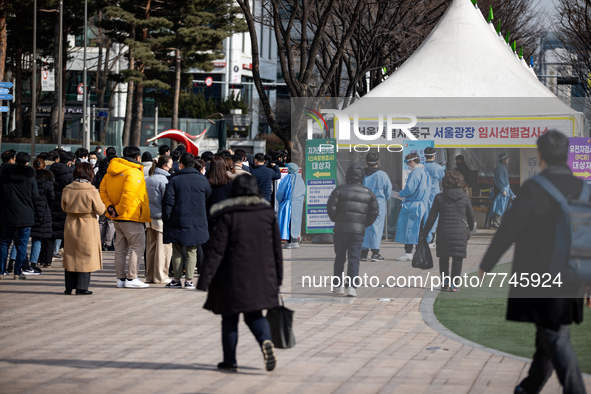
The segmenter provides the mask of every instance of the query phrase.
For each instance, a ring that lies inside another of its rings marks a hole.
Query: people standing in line
[[[170,156],[170,147],[167,145],[162,145],[158,147],[158,152],[159,156]]]
[[[379,213],[377,218],[372,225],[366,228],[362,248],[361,261],[366,261],[368,257],[368,253],[371,248],[372,253],[371,261],[381,261],[386,260],[380,254],[380,246],[384,231],[384,225],[387,212],[387,203],[391,195],[393,187],[388,175],[383,171],[378,168],[379,162],[379,155],[375,153],[368,153],[366,156],[366,162],[365,175],[363,185],[369,188],[375,195],[377,199],[379,207]]]
[[[426,161],[424,165],[425,170],[429,177],[430,192],[428,202],[427,213],[429,213],[433,204],[435,196],[441,192],[440,185],[445,175],[445,168],[439,164],[435,162],[436,156],[435,148],[431,147],[427,147],[424,151]],[[436,220],[428,237],[425,237],[429,243],[435,241],[435,234],[437,227],[437,220]],[[432,247],[436,244],[431,243]]]
[[[438,241],[436,247],[436,252],[439,259],[439,270],[442,277],[442,290],[458,291],[458,281],[453,280],[461,275],[463,259],[467,257],[467,247],[468,235],[466,223],[472,231],[474,224],[474,212],[470,199],[463,190],[465,183],[463,176],[459,171],[448,171],[443,179],[443,192],[436,195],[426,223],[421,233],[421,237],[427,238],[437,222]],[[450,258],[452,262],[451,275],[449,270]]]
[[[247,155],[245,150],[243,149],[236,149],[235,154],[241,157],[242,159],[242,169],[248,172],[250,172],[251,168],[254,167],[254,161],[252,155]]]
[[[172,152],[171,156],[173,161],[173,166],[171,170],[171,174],[173,174],[176,172],[180,171],[179,162],[182,153],[180,150],[176,149]]]
[[[141,161],[141,162],[143,166],[144,178],[147,179],[150,175],[150,170],[154,164],[151,153],[147,151],[146,151],[142,154]]]
[[[52,259],[53,248],[50,241],[52,237],[52,215],[50,205],[55,200],[54,183],[55,179],[51,171],[47,170],[43,159],[37,158],[33,163],[39,196],[35,202],[35,214],[34,225],[32,226],[30,235],[32,240],[30,256],[29,260],[33,270],[36,270],[41,251],[45,251],[45,256],[43,256],[44,264],[44,268],[50,268]]]
[[[8,254],[9,243],[14,239],[17,254],[14,266],[14,280],[26,279],[21,270],[27,254],[27,246],[31,229],[34,224],[34,218],[35,202],[39,195],[35,178],[35,170],[29,166],[30,157],[28,153],[20,152],[16,155],[15,164],[3,164],[0,179],[0,205],[2,212],[2,232],[0,240],[0,278],[4,279],[5,265]]]
[[[99,144],[95,149],[94,151],[96,155],[99,162],[103,160],[102,148]]]
[[[78,148],[75,152],[76,159],[75,160],[75,165],[79,164],[81,162],[88,162],[89,151],[87,149],[83,148]]]
[[[237,176],[244,174],[253,175],[248,171],[243,168],[243,166],[244,162],[241,156],[237,154],[233,154],[235,155],[232,155],[232,159],[234,171]]]
[[[279,307],[279,290],[283,277],[283,265],[280,234],[274,210],[268,201],[260,196],[256,181],[251,176],[239,175],[232,184],[231,198],[218,203],[212,206],[210,218],[211,240],[206,244],[203,271],[199,278],[198,289],[209,291],[204,308],[222,316],[222,333],[223,361],[217,365],[219,370],[237,371],[236,349],[238,338],[238,327],[239,315],[243,313],[245,322],[255,337],[263,353],[266,370],[271,371],[275,368],[276,362],[269,324],[261,310]]]
[[[76,295],[89,295],[93,293],[88,289],[92,272],[102,269],[102,260],[101,239],[97,216],[105,213],[105,205],[101,200],[98,190],[91,184],[94,177],[94,171],[90,163],[82,162],[75,167],[73,174],[74,181],[64,189],[61,202],[62,208],[67,215],[64,232],[64,246],[63,265],[65,272],[65,289],[64,294],[69,295],[75,290]]]
[[[206,151],[201,154],[201,158],[205,163],[206,175],[209,170],[210,166],[214,156],[213,152],[209,151]]]
[[[146,256],[146,283],[167,284],[171,282],[168,276],[170,262],[172,254],[172,244],[164,244],[163,239],[164,224],[162,218],[162,199],[165,193],[168,180],[170,175],[169,171],[172,167],[172,157],[165,155],[161,155],[158,159],[154,174],[146,179],[146,185],[149,199],[150,207],[151,222],[146,224],[146,241],[147,245]]]
[[[100,197],[107,208],[105,216],[114,221],[116,235],[115,240],[115,264],[118,288],[147,288],[149,284],[142,282],[138,276],[139,263],[145,249],[145,236],[144,223],[151,223],[149,201],[141,161],[141,150],[135,146],[127,146],[123,152],[123,158],[115,158],[111,159],[106,175],[100,185]],[[127,275],[125,269],[128,252],[129,254]]]
[[[273,181],[281,178],[281,173],[278,166],[273,163],[272,162],[269,169],[265,164],[265,155],[261,153],[257,153],[255,156],[255,167],[251,168],[251,174],[255,177],[261,196],[270,202],[272,201],[273,185]]]
[[[206,208],[208,215],[211,208],[211,206],[230,197],[231,184],[232,180],[227,171],[226,161],[220,156],[216,155],[211,162],[209,171],[207,171],[205,176],[209,182],[212,191],[210,196],[206,201]]]
[[[471,180],[471,171],[465,160],[464,156],[462,155],[457,155],[455,158],[456,163],[456,167],[455,169],[460,172],[463,176],[467,186],[469,184]]]
[[[348,168],[346,174],[346,184],[340,185],[332,191],[327,203],[327,212],[331,221],[335,222],[333,231],[334,235],[334,249],[335,253],[334,268],[334,277],[343,278],[345,261],[348,259],[347,277],[351,279],[346,283],[333,282],[335,295],[343,295],[347,286],[347,296],[357,297],[356,286],[352,281],[354,277],[358,276],[363,241],[366,229],[374,223],[379,214],[379,204],[375,195],[369,188],[363,185],[365,170],[361,163],[355,163]]]
[[[491,208],[491,215],[492,221],[491,226],[495,228],[499,227],[501,223],[501,219],[509,205],[510,201],[514,196],[510,186],[509,177],[507,167],[510,161],[507,153],[501,153],[498,157],[499,164],[495,167],[493,192],[491,196],[492,203]]]
[[[577,357],[571,343],[569,326],[573,323],[581,323],[583,319],[583,287],[580,283],[568,282],[562,277],[562,284],[544,288],[533,286],[510,286],[506,319],[512,321],[532,323],[536,326],[535,343],[536,349],[527,377],[514,389],[516,394],[539,393],[555,369],[564,393],[582,394],[586,392]],[[556,233],[562,213],[559,203],[534,180],[527,180],[523,185],[513,207],[505,216],[480,265],[479,275],[481,279],[485,272],[490,272],[509,248],[515,243],[512,271],[518,278],[550,275],[554,250],[571,246],[556,244]],[[548,131],[537,140],[539,164],[542,170],[540,175],[548,180],[566,199],[579,199],[583,186],[583,181],[575,177],[568,166],[569,140],[564,134],[556,131]]]
[[[420,163],[420,159],[417,153],[410,153],[405,158],[405,162],[411,171],[408,176],[405,188],[399,192],[400,196],[405,198],[401,206],[401,210],[398,218],[395,238],[395,242],[404,244],[405,253],[400,257],[395,260],[399,261],[412,261],[413,255],[412,253],[414,245],[418,244],[419,233],[427,216],[427,201],[430,193],[429,184],[429,177],[424,169],[424,165]]]
[[[101,215],[98,220],[101,233],[102,251],[114,251],[114,242],[115,228],[112,220],[105,215]],[[99,191],[102,180],[106,174],[111,160],[116,157],[117,157],[115,147],[108,147],[106,150],[106,158],[100,161],[97,172],[95,173],[95,177],[93,181],[93,184]]]
[[[50,170],[52,164],[57,160],[59,160],[59,154],[56,150],[52,150],[54,151],[47,152],[47,159],[43,159],[45,160],[46,168],[48,170]]]
[[[294,163],[287,164],[288,174],[280,182],[277,189],[278,215],[278,220],[280,228],[280,232],[282,240],[288,240],[284,246],[286,249],[299,248],[299,239],[301,230],[303,207],[306,191],[306,187],[299,171],[299,166]]]
[[[61,204],[62,192],[66,186],[73,182],[73,166],[76,159],[74,153],[66,151],[59,151],[59,160],[53,164],[50,169],[55,178],[54,190],[55,194],[55,199],[50,205],[52,213],[52,238],[48,245],[53,247],[52,258],[60,258],[59,251],[64,235],[64,227],[67,214],[62,209]],[[52,261],[46,261],[46,264],[51,265]]]
[[[208,180],[194,167],[196,158],[190,153],[184,153],[180,160],[180,170],[171,176],[162,200],[162,219],[164,223],[164,243],[173,243],[173,260],[174,280],[166,286],[170,288],[182,288],[181,278],[183,269],[182,258],[183,246],[187,252],[185,289],[194,289],[195,286],[192,281],[197,263],[197,246],[206,243],[209,237],[206,207],[206,200],[210,197],[212,190]],[[225,163],[224,165],[222,173],[225,174]]]

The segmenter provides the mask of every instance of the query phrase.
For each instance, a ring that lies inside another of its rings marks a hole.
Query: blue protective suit
[[[499,163],[495,169],[494,180],[494,186],[490,199],[492,200],[491,213],[491,217],[496,214],[503,216],[507,208],[510,198],[514,196],[514,195],[510,187],[509,180],[508,171],[506,167],[503,163]],[[507,191],[507,196],[503,196],[503,191]]]
[[[300,237],[301,229],[303,206],[306,190],[305,184],[301,176],[298,172],[300,168],[294,163],[289,163],[287,166],[289,174],[282,179],[279,184],[277,190],[277,200],[279,205],[278,210],[278,221],[280,229],[281,238],[285,240],[290,240],[290,236],[296,239]]]
[[[426,221],[428,200],[430,193],[429,175],[426,172],[423,165],[419,163],[409,175],[405,188],[399,193],[401,197],[405,197],[405,201],[401,204],[401,210],[398,219],[396,231],[395,242],[414,245],[418,243],[419,234],[422,222]]]
[[[439,164],[432,162],[427,162],[423,165],[429,177],[429,184],[430,192],[428,201],[427,212],[427,216],[432,206],[435,196],[441,192],[440,185],[439,185],[445,175],[445,168]],[[430,242],[437,228],[438,218],[437,218],[432,228],[428,241]]]
[[[387,211],[387,203],[392,193],[393,187],[388,175],[384,171],[376,169],[378,167],[369,167],[365,169],[365,177],[363,183],[363,185],[369,188],[376,196],[379,207],[379,213],[377,218],[372,225],[366,228],[363,242],[362,249],[366,250],[370,249],[375,250],[379,250],[384,230],[384,224]]]

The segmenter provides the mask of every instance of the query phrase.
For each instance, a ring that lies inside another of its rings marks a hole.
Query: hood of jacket
[[[210,214],[211,218],[217,217],[223,213],[231,211],[240,210],[248,210],[267,209],[270,207],[270,203],[265,199],[261,197],[257,196],[239,196],[241,197],[230,198],[222,201],[215,204],[211,207]]]
[[[113,176],[117,176],[130,169],[140,169],[143,173],[143,165],[139,162],[126,159],[122,158],[113,158],[110,162],[108,168],[107,173]]]
[[[346,182],[349,183],[353,183],[362,184],[364,179],[365,175],[364,167],[359,163],[355,163],[355,164],[351,166],[347,169],[346,176]]]
[[[51,166],[50,170],[54,175],[57,179],[59,177],[67,174],[73,172],[73,169],[65,164],[60,162],[54,162]]]
[[[52,172],[48,170],[44,169],[37,169],[36,172],[35,177],[36,175],[36,179],[40,181],[45,179],[50,181],[53,182],[54,182],[55,178]]]
[[[2,168],[2,174],[3,180],[7,181],[11,183],[21,183],[26,181],[30,178],[35,178],[35,171],[32,167],[23,165],[15,164],[5,164]]]
[[[365,176],[370,176],[379,171],[379,168],[377,167],[366,167],[364,171],[365,171]]]
[[[156,167],[155,171],[153,175],[161,175],[167,177],[167,178],[170,177],[170,173],[162,169],[163,168]]]
[[[189,168],[184,168],[181,170],[175,172],[174,174],[170,175],[169,179],[171,179],[178,176],[189,174],[201,174],[196,168],[192,167],[187,167]]]
[[[411,171],[411,172],[417,169],[422,168],[424,169],[424,165],[422,164],[417,164]]]
[[[297,174],[299,170],[299,166],[295,163],[290,163],[287,165],[288,173],[291,174]]]
[[[449,189],[444,189],[443,194],[453,202],[456,202],[468,195],[460,188],[451,188]]]

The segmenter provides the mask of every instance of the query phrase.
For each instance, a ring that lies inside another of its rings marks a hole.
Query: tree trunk
[[[127,86],[126,109],[125,114],[124,127],[122,135],[122,146],[128,146],[130,139],[130,134],[133,120],[132,117],[133,103],[133,99],[135,84],[133,81],[129,81]],[[129,69],[132,70],[134,69],[134,61],[135,61],[130,48],[129,51]],[[135,39],[135,25],[131,25],[130,37]]]
[[[59,98],[58,94],[54,90],[51,112],[50,119],[50,128],[51,132],[50,143],[54,144],[58,142],[58,130],[60,130],[58,124],[59,112]],[[55,85],[57,91],[58,89],[61,93],[62,87],[58,86],[59,76],[58,62],[59,56],[59,13],[56,13],[56,19],[54,27],[54,71],[56,84]]]
[[[0,81],[4,81],[5,67],[6,54],[7,46],[7,35],[6,22],[8,4],[8,0],[0,0]],[[3,118],[0,113],[0,145],[3,132]]]
[[[135,89],[134,95],[133,116],[133,120],[132,127],[130,131],[130,146],[140,146],[141,134],[142,119],[143,113],[143,97],[144,89],[142,84],[136,84]]]
[[[23,83],[22,76],[22,41],[17,38],[16,43],[15,73],[15,85],[13,90],[15,98],[14,104],[15,108],[15,119],[16,125],[15,136],[20,139],[23,135],[23,123],[22,88]]]

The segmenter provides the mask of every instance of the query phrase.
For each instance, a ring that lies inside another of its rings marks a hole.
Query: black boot
[[[362,249],[361,254],[360,262],[361,261],[367,261],[367,257],[368,257],[369,250]]]
[[[13,269],[15,261],[14,259],[10,259],[7,267],[6,272],[9,273],[13,272]]]

